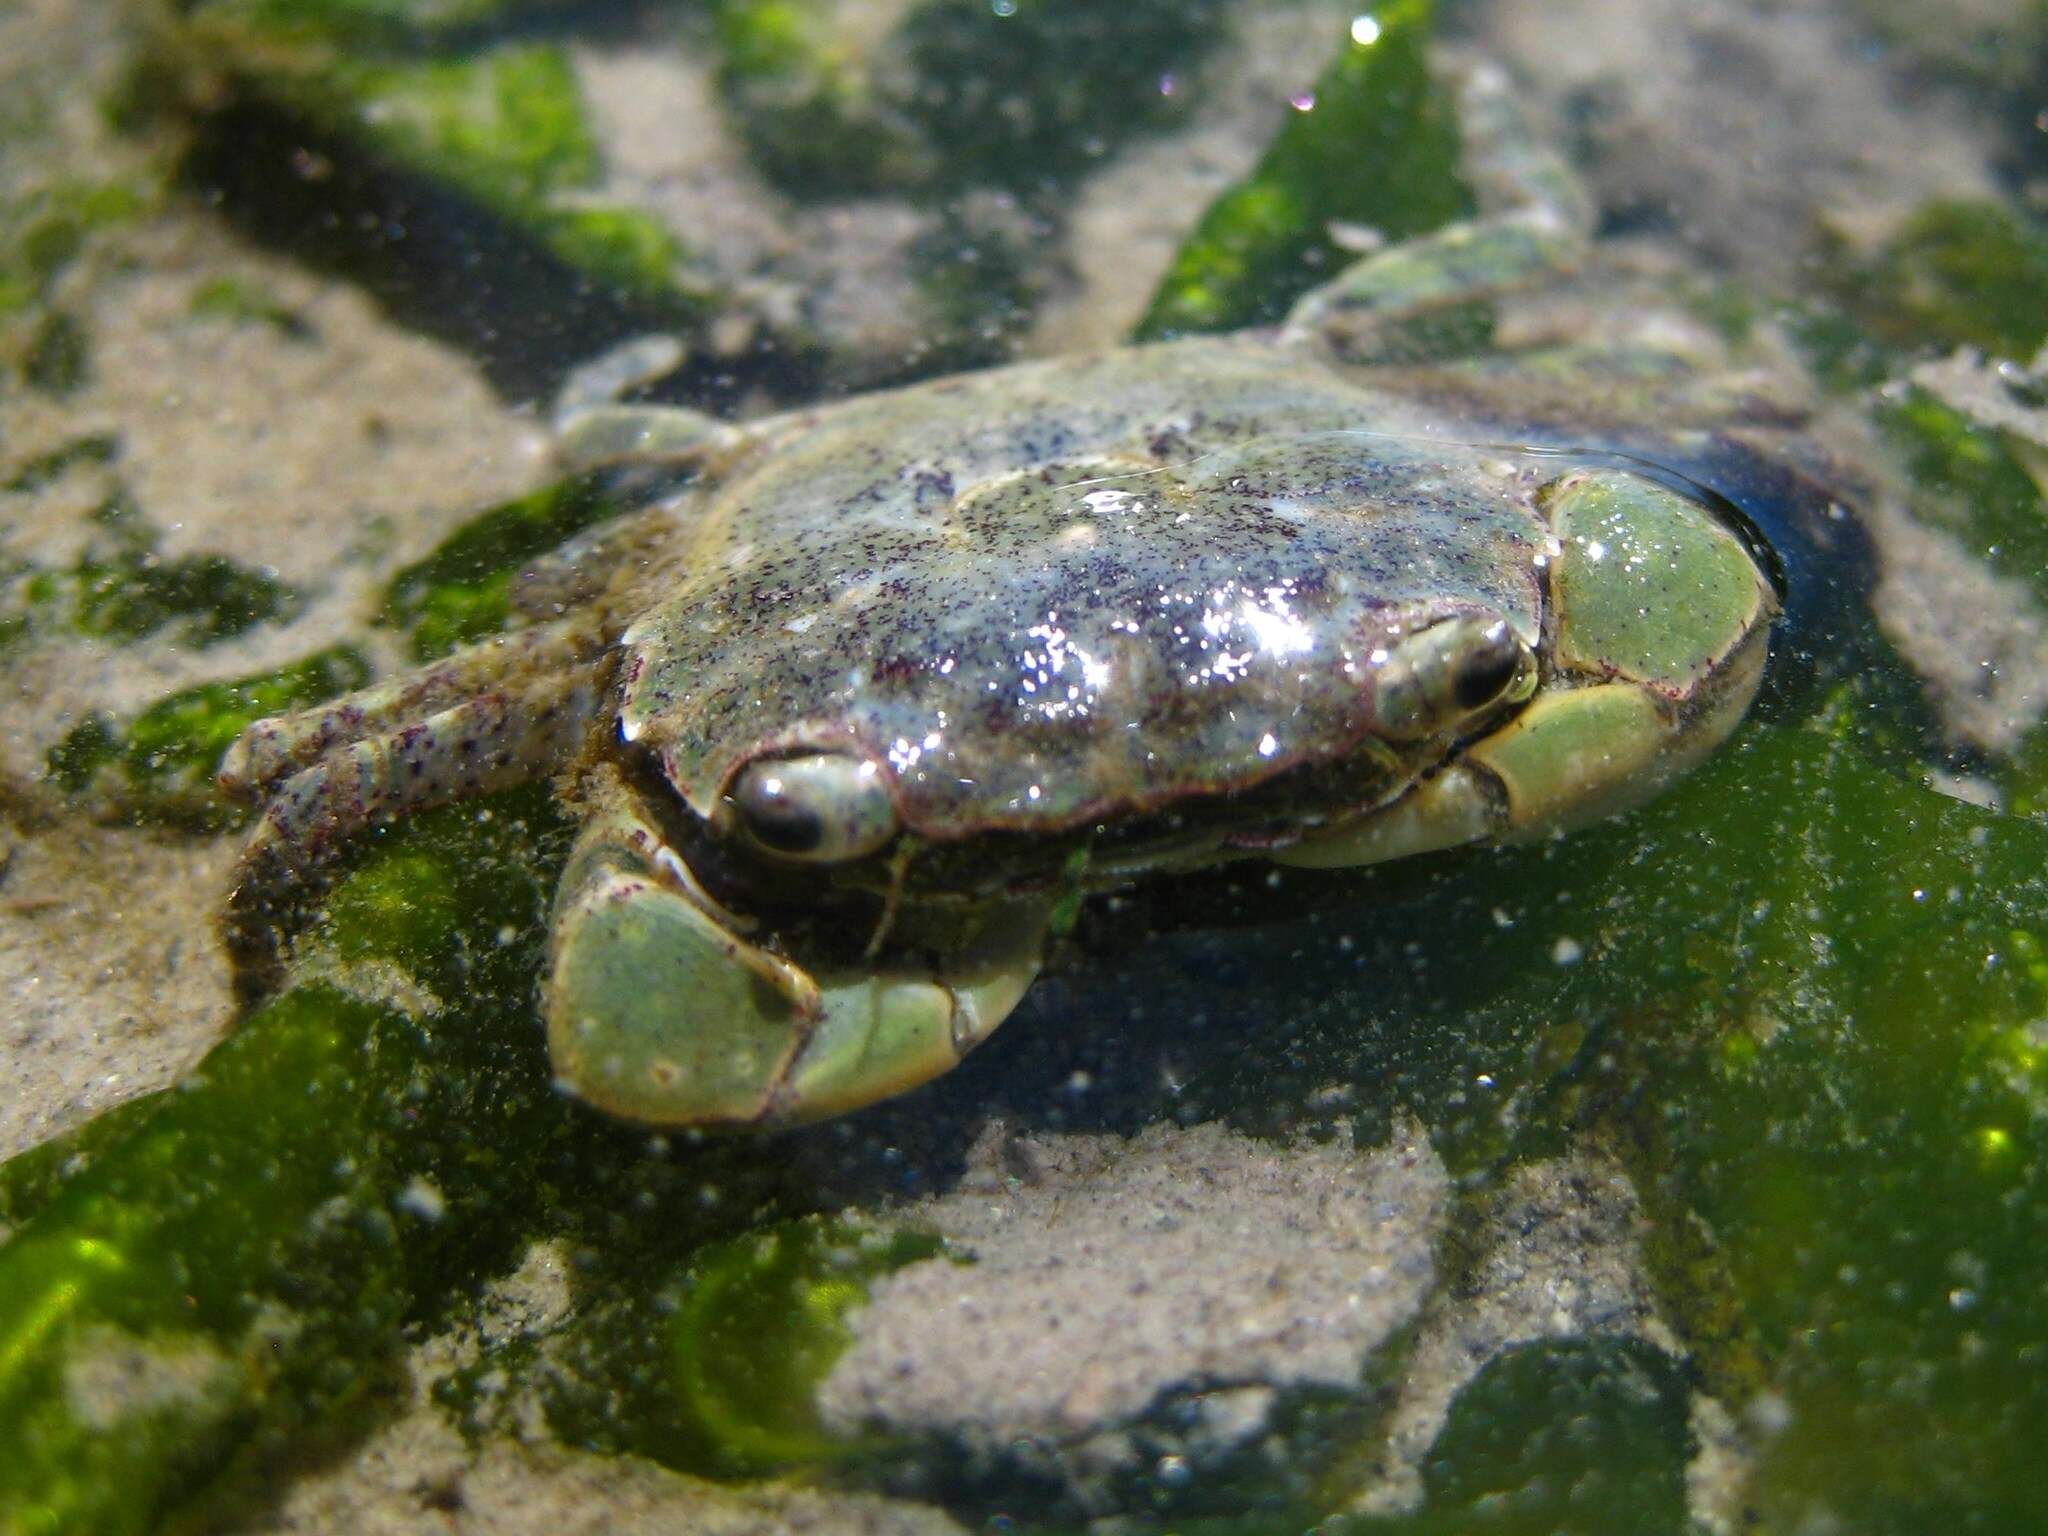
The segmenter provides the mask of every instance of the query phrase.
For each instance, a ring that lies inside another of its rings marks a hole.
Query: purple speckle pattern
[[[617,610],[637,616],[623,637],[621,730],[657,752],[682,797],[707,816],[741,764],[763,753],[846,748],[886,767],[903,823],[930,837],[957,837],[996,827],[1049,831],[1261,782],[1294,766],[1341,758],[1376,727],[1375,655],[1404,633],[1450,614],[1500,616],[1533,646],[1542,627],[1544,525],[1533,492],[1559,470],[1491,447],[1501,435],[1345,380],[1306,356],[1250,341],[1206,339],[1013,368],[867,397],[777,423],[691,512],[672,553],[646,570]]]

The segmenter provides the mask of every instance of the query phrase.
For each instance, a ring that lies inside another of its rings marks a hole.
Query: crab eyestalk
[[[809,863],[840,863],[878,851],[897,834],[897,818],[877,764],[842,753],[820,753],[752,762],[736,777],[727,801],[752,843],[773,857]]]
[[[1777,602],[1770,583],[1740,539],[1699,503],[1654,481],[1624,471],[1588,470],[1561,477],[1542,493],[1557,548],[1549,569],[1553,632],[1549,673],[1523,708],[1390,805],[1330,827],[1273,856],[1278,862],[1315,867],[1367,864],[1476,841],[1526,839],[1572,828],[1640,805],[1708,755],[1732,733],[1757,693]]]

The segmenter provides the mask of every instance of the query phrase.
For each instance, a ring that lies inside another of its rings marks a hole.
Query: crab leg
[[[276,789],[240,858],[224,921],[224,936],[237,968],[237,987],[247,998],[268,991],[281,966],[275,935],[281,915],[303,910],[325,887],[327,869],[353,836],[381,821],[530,781],[563,768],[581,745],[595,711],[598,689],[585,668],[574,672],[472,697],[404,728],[353,740],[287,777]]]
[[[1467,62],[1452,70],[1462,142],[1462,170],[1473,186],[1483,217],[1522,216],[1586,238],[1592,233],[1597,212],[1590,195],[1551,138],[1535,130],[1522,106],[1524,94],[1505,70],[1494,62]]]
[[[603,645],[602,635],[591,618],[575,618],[532,626],[470,645],[433,664],[309,709],[254,722],[228,749],[216,774],[220,788],[235,799],[252,800],[272,785],[342,747],[388,735],[404,725],[491,690],[523,691],[526,678],[584,670]]]
[[[647,565],[660,557],[676,535],[681,518],[677,505],[665,502],[593,526],[525,563],[512,584],[508,598],[513,611],[536,624],[558,621],[571,611],[596,616],[606,592],[623,568],[631,564]],[[594,625],[602,622],[601,617],[588,617],[584,622]]]
[[[671,374],[685,359],[684,349],[674,337],[654,335],[631,340],[570,373],[558,398],[553,419],[559,456],[573,469],[593,469],[620,463],[664,463],[685,465],[698,462],[744,441],[745,432],[704,413],[674,405],[621,403],[625,393]]]
[[[1458,105],[1465,150],[1464,165],[1482,206],[1480,215],[1369,254],[1299,300],[1286,320],[1283,335],[1293,341],[1322,338],[1353,362],[1397,360],[1413,348],[1441,346],[1441,338],[1411,335],[1418,322],[1441,321],[1468,306],[1556,277],[1575,266],[1592,228],[1594,209],[1568,164],[1529,129],[1511,80],[1495,65],[1472,65],[1457,73]]]

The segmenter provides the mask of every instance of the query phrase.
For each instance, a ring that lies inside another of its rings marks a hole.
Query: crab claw
[[[942,973],[903,968],[856,971],[820,978],[740,936],[738,920],[696,889],[687,872],[644,822],[623,807],[604,812],[583,834],[557,897],[546,1007],[551,1054],[558,1085],[605,1113],[652,1126],[755,1130],[833,1116],[904,1091],[953,1067],[1008,1015],[1037,973],[1044,921],[1013,924],[998,941],[969,951]]]
[[[1278,862],[1315,867],[1369,864],[1476,841],[1529,839],[1567,830],[1639,805],[1699,762],[1732,733],[1758,691],[1777,602],[1770,582],[1741,540],[1702,505],[1656,481],[1623,470],[1581,470],[1552,481],[1541,496],[1557,545],[1549,586],[1555,640],[1548,673],[1527,703],[1397,800],[1312,834],[1271,856]]]

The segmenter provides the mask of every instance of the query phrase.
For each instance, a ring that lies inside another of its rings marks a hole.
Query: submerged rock
[[[902,1214],[943,1234],[971,1264],[938,1259],[910,1266],[875,1282],[869,1304],[850,1319],[853,1341],[818,1390],[824,1418],[837,1427],[934,1437],[959,1449],[973,1466],[1020,1462],[1087,1501],[1106,1476],[1149,1473],[1174,1487],[1280,1427],[1282,1395],[1310,1387],[1357,1395],[1366,1360],[1418,1314],[1436,1271],[1433,1253],[1450,1201],[1445,1167],[1412,1124],[1382,1148],[1358,1153],[1342,1142],[1274,1146],[1214,1125],[1151,1127],[1130,1140],[1108,1135],[1017,1136],[997,1122],[978,1141],[959,1186]]]

